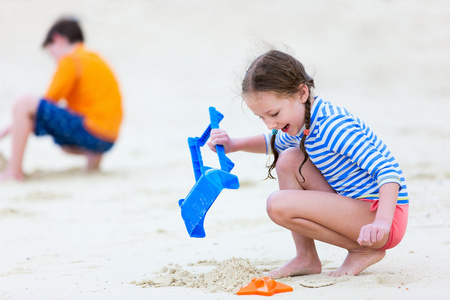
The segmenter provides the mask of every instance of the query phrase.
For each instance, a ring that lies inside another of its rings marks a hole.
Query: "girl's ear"
[[[300,98],[300,102],[304,104],[308,100],[309,96],[309,90],[307,85],[303,83],[304,84],[299,85],[298,89]]]

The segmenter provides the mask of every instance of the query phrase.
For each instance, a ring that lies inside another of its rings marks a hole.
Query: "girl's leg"
[[[305,177],[305,183],[298,172],[298,168],[303,160],[303,155],[298,148],[292,148],[281,153],[276,168],[279,185],[280,190],[303,190],[308,189],[322,191],[331,193],[335,193],[326,180],[313,164],[309,161],[303,166],[302,171]],[[321,262],[317,253],[314,240],[292,231],[293,238],[296,249],[296,255],[291,261],[280,267],[269,272],[268,275],[273,278],[278,278],[298,275],[317,274],[321,273]]]
[[[276,269],[270,271],[267,275],[270,277],[275,279],[284,277],[302,275],[316,274],[320,274],[322,269],[321,262],[317,253],[314,239],[308,238],[293,231],[292,230],[292,235],[294,242],[296,250],[296,256],[291,260],[284,265]]]
[[[383,240],[370,247],[362,247],[356,241],[359,235],[361,227],[374,221],[375,217],[375,212],[370,212],[370,203],[345,197],[335,194],[324,192],[308,191],[282,190],[271,195],[268,201],[268,209],[269,215],[274,222],[298,234],[307,238],[318,240],[347,249],[349,252],[344,264],[337,271],[330,274],[336,276],[345,275],[357,275],[366,268],[382,259],[385,254],[385,250],[377,250],[387,242],[387,237]]]
[[[370,203],[349,198],[335,194],[321,174],[309,160],[301,170],[305,177],[305,183],[298,173],[298,168],[304,156],[299,149],[291,149],[284,152],[277,164],[277,172],[280,182],[281,190],[272,194],[268,199],[267,208],[268,214],[274,222],[294,232],[294,239],[297,248],[312,249],[306,239],[319,240],[347,249],[349,253],[344,263],[339,269],[330,275],[338,276],[346,274],[356,275],[369,266],[384,258],[385,250],[377,250],[387,242],[387,237],[370,248],[360,246],[356,241],[362,226],[373,222],[376,212],[370,212]],[[297,257],[286,265],[277,270],[277,276],[289,276],[305,272],[294,268],[294,262],[298,263],[302,258]],[[293,187],[297,180],[297,189]]]
[[[32,96],[25,96],[18,98],[13,108],[13,118],[11,126],[4,134],[10,133],[12,137],[12,148],[11,157],[5,172],[0,175],[0,181],[4,181],[9,179],[13,179],[21,181],[24,180],[24,175],[22,169],[22,165],[23,157],[28,137],[32,131],[34,126],[34,119],[40,99]]]

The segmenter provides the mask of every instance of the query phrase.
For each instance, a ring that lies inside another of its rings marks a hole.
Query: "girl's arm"
[[[242,151],[256,153],[267,153],[266,141],[264,135],[262,134],[255,136],[246,137],[240,138],[230,138],[225,130],[219,129],[214,129],[211,131],[210,140],[208,145],[212,151],[216,151],[215,145],[223,145],[226,153],[229,153],[238,151]]]
[[[366,225],[361,228],[360,235],[357,241],[361,246],[370,246],[374,243],[383,239],[386,234],[389,234],[392,223],[393,218],[398,197],[399,185],[396,183],[386,183],[380,187],[379,192],[379,199],[378,208],[376,214],[375,221],[371,224]]]

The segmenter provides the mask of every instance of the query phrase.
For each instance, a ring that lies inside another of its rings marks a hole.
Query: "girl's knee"
[[[287,211],[288,211],[286,207],[285,206],[285,201],[281,201],[283,200],[281,195],[283,191],[278,191],[274,192],[268,197],[266,206],[266,210],[270,218],[276,223],[277,223],[284,218]]]
[[[295,147],[296,148],[290,148],[282,152],[279,157],[277,161],[276,168],[277,174],[279,177],[281,173],[282,174],[294,171],[297,172],[300,165],[303,160],[304,156],[302,152],[301,152],[299,148]]]

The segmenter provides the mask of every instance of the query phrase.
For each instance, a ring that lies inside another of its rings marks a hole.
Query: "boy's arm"
[[[77,72],[74,60],[68,57],[63,59],[58,63],[58,67],[54,75],[51,83],[46,94],[45,95],[45,99],[56,102],[68,96],[72,90],[75,84],[77,76]]]
[[[267,153],[266,139],[263,134],[255,136],[246,137],[238,138],[230,138],[225,130],[219,129],[214,129],[211,131],[210,140],[208,145],[212,151],[215,151],[215,145],[223,145],[226,153],[229,153],[238,151],[242,151],[254,153]]]

